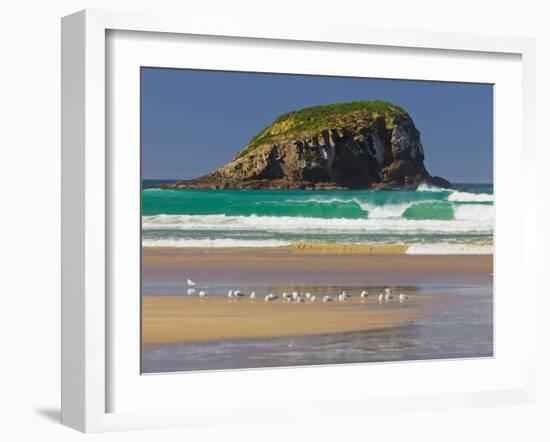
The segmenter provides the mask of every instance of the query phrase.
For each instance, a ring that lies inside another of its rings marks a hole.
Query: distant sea
[[[143,180],[142,201],[143,246],[200,247],[258,247],[281,246],[297,243],[320,243],[384,245],[392,244],[409,246],[406,253],[417,254],[491,254],[493,247],[493,184],[456,183],[448,190],[424,186],[415,191],[352,191],[252,190],[183,190],[154,188],[156,184],[174,182],[169,180]]]

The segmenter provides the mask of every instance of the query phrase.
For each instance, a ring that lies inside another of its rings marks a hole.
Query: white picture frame
[[[131,410],[113,410],[109,403],[109,394],[114,387],[111,375],[113,357],[108,330],[116,320],[111,311],[109,269],[111,235],[116,231],[109,228],[112,206],[109,167],[107,121],[109,117],[107,72],[109,52],[106,37],[109,32],[138,32],[169,36],[216,36],[222,39],[234,38],[290,44],[336,44],[342,47],[374,47],[381,51],[399,48],[403,50],[425,49],[435,53],[469,53],[481,60],[490,54],[512,55],[519,60],[521,72],[521,108],[514,111],[522,123],[518,131],[523,175],[527,177],[535,160],[533,132],[535,101],[535,47],[533,39],[406,31],[397,33],[365,28],[302,26],[240,22],[215,22],[189,17],[183,21],[178,18],[134,13],[86,10],[63,18],[62,25],[62,370],[62,424],[87,432],[268,420],[292,418],[293,414],[279,405],[254,407],[253,395],[233,405],[239,413],[223,414],[220,402],[217,412],[205,414],[198,405],[194,412],[173,406]],[[496,384],[486,388],[477,385],[452,393],[436,388],[424,394],[399,394],[394,392],[374,397],[361,393],[350,397],[333,391],[331,396],[309,399],[309,416],[335,416],[335,408],[344,413],[364,414],[377,410],[391,411],[530,403],[534,402],[536,364],[534,342],[536,307],[535,262],[536,253],[535,222],[535,191],[521,191],[523,210],[514,227],[520,226],[519,236],[515,239],[521,265],[515,283],[521,284],[519,303],[522,313],[516,321],[521,326],[524,350],[518,357],[518,375],[508,384]],[[362,365],[351,367],[331,367],[331,370],[347,370],[345,375],[359,376]],[[274,370],[262,370],[256,382],[265,382]],[[392,368],[388,363],[383,370],[416,370],[413,366]],[[292,369],[278,370],[277,375],[294,376]],[[170,376],[163,376],[162,384],[170,388]],[[193,402],[192,394],[185,398],[185,402]],[[245,371],[233,375],[242,378]],[[211,372],[208,376],[222,376]],[[505,250],[497,244],[496,250]]]

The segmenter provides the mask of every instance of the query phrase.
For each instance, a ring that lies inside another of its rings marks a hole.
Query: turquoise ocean
[[[245,190],[196,190],[162,189],[154,186],[171,181],[144,180],[142,188],[142,246],[195,247],[258,247],[281,246],[298,243],[377,244],[408,245],[407,253],[416,254],[460,253],[492,253],[493,237],[493,186],[489,184],[453,184],[453,189],[422,187],[415,191],[369,191]]]

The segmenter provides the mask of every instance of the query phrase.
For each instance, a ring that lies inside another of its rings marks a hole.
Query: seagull
[[[369,295],[370,294],[366,291],[362,291],[360,295],[362,299],[363,298],[367,298]]]
[[[387,301],[394,298],[395,297],[391,294],[391,290],[390,288],[386,288],[385,291],[385,297],[386,301]]]
[[[293,298],[292,294],[285,292],[283,292],[282,295],[283,298],[287,300],[292,300]]]
[[[201,298],[205,298],[207,295],[207,291],[203,290],[202,289],[199,293],[199,297]]]
[[[381,292],[378,297],[378,300],[379,302],[383,302],[384,298],[384,296]]]
[[[402,302],[408,299],[409,297],[408,295],[401,293],[399,296],[399,301]]]
[[[276,300],[279,297],[276,295],[271,293],[267,295],[266,295],[264,299],[265,302],[268,302]]]
[[[338,300],[341,301],[346,301],[350,299],[352,297],[344,291],[338,296]]]
[[[190,286],[195,286],[196,284],[195,282],[190,279],[187,279],[187,285]]]
[[[190,296],[194,295],[196,294],[196,290],[194,288],[191,288],[187,289],[187,295]]]
[[[324,303],[333,302],[335,299],[332,297],[327,295],[323,297],[323,301]]]
[[[301,303],[305,302],[305,301],[304,297],[300,296],[298,296],[297,298],[296,296],[296,301],[297,303]]]
[[[295,301],[296,299],[299,295],[299,293],[295,291],[293,292],[292,293],[292,297]]]
[[[315,294],[314,296],[313,294],[309,299],[310,302],[314,302],[316,298]]]
[[[308,292],[306,292],[305,295],[306,299],[310,300],[309,299],[311,298],[311,294]]]
[[[238,290],[236,290],[233,294],[233,296],[237,298],[238,299],[245,296],[246,295],[242,292]]]
[[[252,293],[251,291],[250,298],[251,299],[255,299],[256,297],[256,295],[254,291]]]
[[[228,298],[232,298],[234,297],[233,290],[229,290],[228,295],[227,293]]]

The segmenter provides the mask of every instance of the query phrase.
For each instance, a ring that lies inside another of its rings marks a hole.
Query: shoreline
[[[227,252],[236,251],[247,251],[270,252],[285,251],[295,253],[320,253],[365,254],[400,254],[405,252],[409,246],[397,244],[379,245],[375,244],[369,245],[340,244],[322,243],[318,244],[314,243],[294,243],[294,244],[278,246],[270,246],[250,247],[246,246],[224,247],[188,247],[166,246],[143,246],[143,251],[160,252],[168,252],[178,250],[196,250],[200,251],[215,250]]]
[[[486,285],[492,284],[493,255],[412,255],[401,253],[365,253],[321,252],[313,251],[303,252],[285,248],[155,248],[143,247],[142,252],[142,284],[157,285],[161,284],[184,285],[188,277],[198,282],[207,281],[214,284],[231,285],[304,285],[420,285],[463,284]]]
[[[286,245],[274,246],[226,246],[214,247],[164,246],[152,246],[148,245],[142,246],[143,251],[158,252],[167,252],[181,250],[196,250],[201,251],[205,250],[230,251],[257,251],[261,252],[272,251],[285,251],[295,253],[328,254],[400,254],[423,255],[476,255],[493,256],[493,244],[485,242],[470,243],[466,246],[479,249],[473,254],[471,248],[469,253],[453,253],[449,251],[443,250],[433,253],[425,253],[413,252],[413,250],[419,246],[416,244],[353,244],[331,243],[294,243]],[[437,246],[438,242],[433,244]]]

